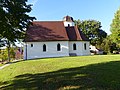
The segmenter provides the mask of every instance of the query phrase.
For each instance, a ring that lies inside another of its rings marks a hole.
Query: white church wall
[[[82,44],[82,43],[78,41],[70,41],[69,44],[69,53],[74,53],[78,55],[82,54],[82,46],[81,48]],[[73,50],[73,44],[76,44],[76,50]]]
[[[83,41],[83,52],[82,50],[83,55],[90,55],[90,47],[89,49],[90,44],[89,41]],[[84,44],[86,44],[86,49],[84,48]]]
[[[70,41],[69,44],[69,53],[73,53],[79,56],[86,55],[90,55],[89,44],[89,42],[85,41]],[[73,44],[76,44],[76,50],[73,50]],[[84,49],[84,45],[86,42],[86,50]]]
[[[48,42],[27,42],[27,59],[41,58],[50,57],[56,57],[65,56],[69,56],[69,46],[68,48],[69,44],[68,46],[68,41],[59,41],[53,42],[55,41],[52,41]],[[58,42],[61,46],[61,51],[57,51],[57,46]],[[24,46],[24,59],[26,59],[26,46]],[[46,52],[43,52],[43,47],[44,43],[46,46]],[[33,47],[31,47],[31,44],[33,44]]]

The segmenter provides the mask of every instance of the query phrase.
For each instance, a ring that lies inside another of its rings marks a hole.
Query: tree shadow
[[[65,89],[70,90],[119,90],[120,86],[120,62],[118,61],[114,61],[110,62],[102,63],[90,65],[82,67],[72,68],[66,69],[50,72],[45,73],[29,74],[25,74],[14,77],[14,80],[12,81],[0,83],[3,87],[0,88],[0,90],[19,90],[17,89],[22,90],[20,89],[25,90],[61,90]]]

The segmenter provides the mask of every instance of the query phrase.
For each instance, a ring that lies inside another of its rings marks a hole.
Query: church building
[[[63,21],[33,21],[31,27],[30,25],[27,31],[26,29],[26,36],[24,42],[25,42],[24,49],[24,59],[33,59],[38,58],[55,57],[72,56],[79,56],[86,55],[90,55],[89,45],[89,41],[81,31],[75,26],[73,18],[69,16],[65,16],[63,19]]]

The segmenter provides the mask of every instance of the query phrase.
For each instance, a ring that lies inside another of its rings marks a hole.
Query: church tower
[[[67,15],[68,16],[63,17],[64,25],[66,27],[70,26],[74,26],[74,22],[73,18]]]

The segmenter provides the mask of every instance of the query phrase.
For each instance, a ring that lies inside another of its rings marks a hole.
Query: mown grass
[[[77,90],[81,89],[88,90],[119,90],[120,88],[120,55],[105,55],[101,56],[97,55],[98,56],[85,56],[73,57],[53,58],[42,59],[23,61],[19,62],[11,64],[11,65],[1,70],[0,71],[0,90],[45,90],[69,90]]]
[[[0,67],[4,65],[6,65],[1,63],[0,62]]]
[[[2,66],[4,65],[0,63],[0,66]]]

